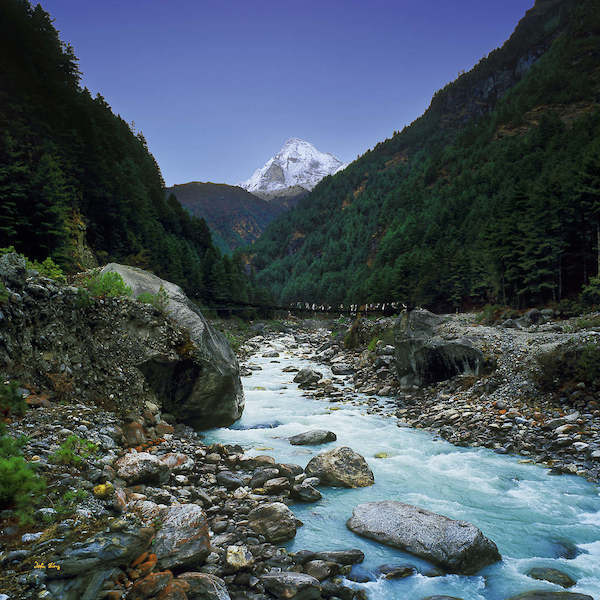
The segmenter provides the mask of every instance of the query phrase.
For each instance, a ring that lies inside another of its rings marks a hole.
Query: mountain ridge
[[[471,70],[435,94],[427,111],[410,125],[368,151],[340,173],[322,180],[296,207],[273,222],[253,247],[253,260],[258,280],[270,287],[280,300],[337,303],[402,300],[442,309],[467,308],[475,303],[498,302],[518,305],[556,301],[579,290],[593,272],[596,214],[585,207],[594,203],[577,191],[584,169],[593,174],[599,128],[600,84],[600,29],[598,0],[538,0],[519,22],[505,45],[491,52]]]
[[[331,153],[324,153],[308,142],[296,137],[287,139],[277,154],[268,160],[263,167],[257,169],[249,179],[239,184],[243,188],[261,197],[271,197],[280,193],[284,194],[287,189],[294,187],[300,187],[308,191],[312,190],[318,182],[328,175],[334,174],[347,166]]]

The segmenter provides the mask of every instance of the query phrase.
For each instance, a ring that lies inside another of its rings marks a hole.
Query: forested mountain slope
[[[524,305],[555,300],[576,292],[597,270],[597,233],[600,205],[600,0],[539,0],[523,18],[508,41],[434,96],[427,112],[413,124],[366,153],[340,173],[324,179],[296,208],[274,221],[251,250],[259,281],[267,285],[284,301],[353,302],[403,300],[438,308],[462,307],[491,301]]]
[[[207,182],[191,182],[167,188],[167,194],[173,194],[185,209],[195,216],[204,219],[210,228],[214,241],[223,251],[228,252],[254,242],[275,217],[285,211],[285,207],[279,204],[268,202],[252,194],[241,187]]]
[[[49,15],[38,5],[33,9],[27,0],[2,0],[0,11],[0,247],[12,245],[33,259],[51,257],[67,268],[90,266],[94,253],[101,262],[116,261],[151,269],[159,276],[182,285],[190,295],[203,300],[248,298],[247,283],[238,265],[214,249],[206,222],[189,215],[177,201],[166,196],[160,171],[141,133],[135,133],[127,123],[113,112],[100,94],[93,99],[88,91],[80,87],[77,60],[71,47],[61,41]]]

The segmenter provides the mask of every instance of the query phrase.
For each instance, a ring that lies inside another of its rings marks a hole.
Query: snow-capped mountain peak
[[[312,190],[320,180],[326,176],[337,172],[347,166],[330,153],[324,153],[319,151],[310,143],[298,138],[289,138],[279,152],[273,157],[261,168],[257,169],[251,177],[239,185],[247,190],[258,195],[264,194],[269,196],[292,187],[298,186],[307,190]]]

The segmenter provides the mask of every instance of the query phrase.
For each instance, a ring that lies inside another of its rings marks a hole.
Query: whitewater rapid
[[[529,578],[524,574],[533,567],[552,567],[568,573],[578,584],[567,591],[588,594],[600,600],[600,495],[598,486],[575,476],[552,476],[546,468],[520,462],[520,457],[499,455],[487,449],[458,448],[427,432],[397,426],[395,418],[367,413],[366,406],[307,398],[292,380],[295,374],[282,371],[286,367],[311,367],[331,379],[331,370],[300,355],[308,353],[308,347],[294,347],[293,338],[283,336],[266,345],[249,361],[263,368],[242,379],[247,402],[244,415],[233,427],[208,431],[204,437],[207,443],[217,442],[242,445],[249,455],[270,454],[279,462],[305,465],[316,453],[339,446],[348,446],[364,456],[375,474],[375,486],[358,489],[319,488],[324,498],[315,504],[295,503],[291,508],[304,523],[293,540],[286,545],[289,551],[359,548],[365,553],[365,562],[354,568],[372,576],[373,582],[350,585],[367,589],[372,600],[420,599],[435,594],[454,596],[468,600],[503,600],[521,592],[532,590],[565,591],[559,586]],[[441,514],[473,523],[496,543],[503,558],[503,562],[487,567],[475,576],[450,575],[432,578],[418,574],[401,580],[377,579],[377,567],[386,564],[409,564],[427,569],[427,563],[402,552],[359,537],[348,530],[344,524],[358,503],[376,500],[396,500],[417,505]],[[320,446],[291,446],[287,440],[289,436],[314,428],[327,429],[336,433],[338,441]],[[263,358],[261,353],[274,348],[281,352],[278,358]]]

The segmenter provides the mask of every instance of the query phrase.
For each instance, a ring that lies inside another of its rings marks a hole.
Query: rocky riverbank
[[[35,514],[35,524],[20,528],[10,509],[1,512],[0,588],[7,598],[73,600],[82,598],[131,599],[239,599],[265,600],[269,598],[364,598],[364,592],[350,589],[334,576],[349,572],[351,565],[363,560],[361,551],[287,553],[279,544],[293,537],[301,524],[288,507],[294,489],[308,477],[298,465],[279,464],[270,456],[247,457],[240,446],[205,445],[191,428],[180,425],[163,427],[163,436],[151,439],[139,435],[141,423],[122,422],[112,413],[80,405],[60,405],[30,410],[23,418],[10,424],[9,434],[29,436],[22,452],[27,460],[36,464],[48,483],[47,494]],[[52,455],[73,435],[95,444],[97,449],[74,464],[54,463]],[[160,419],[157,406],[149,405],[143,422]]]
[[[356,336],[356,348],[345,348],[343,334],[332,337],[330,329],[318,328],[311,322],[306,330],[297,322],[296,340],[307,345],[304,356],[331,367],[333,380],[315,376],[304,385],[306,395],[332,402],[362,403],[357,394],[367,394],[368,411],[397,417],[399,426],[426,429],[459,446],[486,447],[503,454],[510,453],[522,456],[523,460],[543,464],[556,473],[576,474],[594,482],[600,481],[600,380],[591,384],[574,379],[552,393],[539,388],[544,357],[560,357],[553,366],[561,377],[561,357],[574,348],[598,348],[600,333],[596,315],[560,321],[541,317],[534,323],[525,319],[517,326],[513,321],[500,326],[481,326],[473,315],[452,315],[435,326],[435,338],[456,345],[457,339],[480,352],[484,368],[478,373],[463,373],[439,382],[401,387],[397,370],[397,347],[394,343],[398,323],[395,319],[364,320],[345,334]],[[251,338],[243,350],[252,351],[265,342],[262,336]],[[245,373],[252,372],[252,362],[241,366]]]

